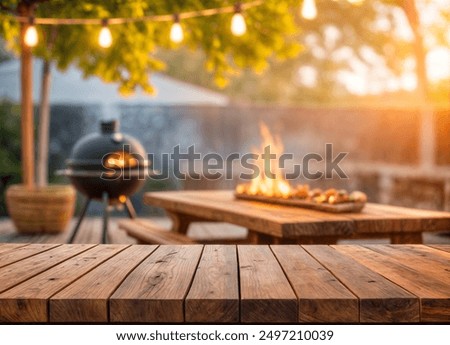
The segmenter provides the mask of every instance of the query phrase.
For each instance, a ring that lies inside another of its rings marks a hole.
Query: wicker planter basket
[[[24,185],[13,185],[6,191],[6,202],[9,214],[18,232],[27,233],[55,233],[64,231],[72,217],[74,212],[76,196],[75,190],[69,185],[53,185],[41,188],[36,188],[32,190],[28,190]]]

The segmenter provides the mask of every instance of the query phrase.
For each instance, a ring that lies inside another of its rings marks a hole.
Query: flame
[[[294,187],[283,177],[283,172],[279,165],[279,160],[283,153],[284,147],[280,138],[271,134],[268,127],[264,123],[260,123],[260,132],[262,139],[262,143],[259,149],[253,149],[253,153],[258,154],[256,164],[259,169],[259,174],[253,178],[250,182],[237,185],[235,193],[251,196],[259,196],[288,199],[305,200],[309,202],[335,204],[352,202],[367,203],[367,197],[365,193],[358,191],[350,193],[343,189],[339,190],[332,188],[325,190],[318,188],[310,190],[309,184],[300,184]]]
[[[260,132],[262,139],[262,143],[259,149],[253,149],[253,153],[257,153],[259,158],[256,162],[259,169],[259,175],[252,179],[250,183],[243,184],[239,184],[236,189],[236,192],[240,194],[259,195],[273,197],[289,198],[292,194],[292,188],[288,181],[283,178],[282,169],[280,169],[278,160],[283,153],[284,147],[280,138],[271,134],[267,125],[263,123],[260,123]],[[272,159],[266,156],[264,160],[262,156],[268,146],[270,149],[270,154],[276,156]],[[266,176],[269,172],[270,176]]]

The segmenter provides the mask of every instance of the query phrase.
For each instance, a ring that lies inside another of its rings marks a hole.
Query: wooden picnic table
[[[255,323],[450,323],[450,245],[270,245],[159,245],[13,244],[0,244],[0,323]]]
[[[450,212],[444,212],[423,210],[379,204],[368,203],[360,213],[347,213],[337,214],[289,206],[277,205],[260,202],[235,199],[232,191],[173,191],[169,192],[150,192],[144,194],[144,203],[149,205],[163,208],[173,221],[172,231],[186,234],[189,226],[192,222],[226,222],[242,226],[249,229],[250,242],[259,244],[270,243],[335,244],[339,239],[354,238],[389,237],[392,244],[422,243],[422,233],[432,231],[445,231],[450,230]]]

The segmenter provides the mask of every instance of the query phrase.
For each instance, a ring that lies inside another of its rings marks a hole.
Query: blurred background
[[[117,84],[105,82],[105,75],[97,76],[87,73],[88,67],[62,61],[60,56],[52,66],[50,105],[49,177],[51,182],[60,182],[63,178],[55,175],[56,170],[63,168],[75,142],[88,133],[96,132],[102,119],[116,118],[120,120],[122,131],[140,139],[147,151],[155,155],[154,168],[164,169],[161,154],[171,153],[178,144],[184,153],[193,144],[199,154],[218,153],[224,157],[234,152],[247,153],[260,144],[259,123],[263,121],[283,140],[285,152],[292,153],[300,159],[309,152],[324,154],[325,143],[333,143],[335,152],[349,152],[342,166],[349,178],[311,181],[312,185],[356,189],[366,192],[370,201],[429,209],[450,211],[450,10],[447,0],[385,1],[351,1],[315,0],[316,16],[308,20],[302,12],[303,1],[287,2],[276,9],[272,0],[272,13],[284,10],[282,16],[292,16],[296,29],[281,38],[274,34],[264,42],[264,28],[259,28],[259,40],[252,51],[252,38],[239,46],[239,54],[225,50],[225,39],[218,39],[216,50],[201,48],[192,44],[196,35],[194,28],[186,30],[186,44],[176,45],[159,44],[152,52],[152,58],[163,63],[151,74],[150,83],[156,92],[151,97],[140,90],[127,97],[120,95]],[[19,63],[8,35],[3,35],[0,46],[0,173],[5,183],[20,182],[20,96]],[[203,175],[200,180],[186,179],[148,180],[143,190],[132,198],[139,214],[154,214],[158,212],[141,204],[143,192],[153,190],[234,188],[238,180],[212,180]],[[34,61],[34,97],[36,122],[39,123],[39,104],[44,53]],[[256,27],[257,11],[251,16],[249,11],[248,31]],[[264,24],[276,26],[278,20],[264,17]],[[0,215],[6,215],[5,205],[1,202]]]

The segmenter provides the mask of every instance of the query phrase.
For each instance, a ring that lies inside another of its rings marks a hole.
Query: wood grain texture
[[[450,212],[437,211],[427,210],[380,204],[373,204],[372,208],[380,211],[386,214],[399,214],[403,217],[402,230],[406,232],[422,231],[423,229],[427,229],[427,231],[442,231],[449,230],[450,226],[449,222]]]
[[[450,244],[435,244],[431,245],[431,244],[427,246],[443,251],[448,252],[450,253]]]
[[[0,255],[16,254],[20,259],[0,268],[0,323],[49,322],[179,323],[183,322],[228,323],[331,323],[343,322],[384,323],[416,322],[431,323],[448,323],[450,319],[450,253],[444,245],[331,245],[246,245],[242,246],[210,245],[163,245],[159,246],[91,245],[61,245],[24,257],[22,249],[42,246],[31,245],[11,247]]]
[[[167,245],[161,246],[137,267],[125,280],[110,298],[110,322],[184,322],[184,299],[188,292],[203,249],[202,245]]]
[[[208,245],[205,247],[191,287],[185,301],[185,322],[233,323],[239,322],[239,290],[236,247],[232,246]]]
[[[126,231],[128,235],[137,239],[142,243],[157,244],[195,244],[196,241],[183,234],[167,230],[149,220],[134,219],[132,220],[123,220],[119,222],[119,228],[120,228]]]
[[[153,192],[144,194],[144,202],[151,205],[164,208],[170,213],[176,213],[193,216],[206,220],[232,223],[276,237],[287,237],[319,235],[348,235],[352,233],[353,229],[352,221],[346,216],[330,214],[317,211],[291,207],[235,199],[232,191],[180,191],[175,192]]]
[[[293,323],[298,322],[298,307],[297,298],[279,264],[268,246],[240,245],[238,249],[241,302],[241,322],[246,323]]]
[[[168,212],[188,216],[192,216],[205,220],[233,223],[275,238],[298,238],[309,236],[318,238],[322,236],[334,236],[349,237],[356,234],[360,236],[377,234],[387,236],[398,233],[403,235],[393,237],[393,241],[401,241],[416,242],[420,240],[418,235],[406,237],[410,232],[419,234],[423,231],[437,231],[450,229],[450,212],[429,211],[412,209],[401,207],[368,203],[361,213],[353,213],[333,214],[287,206],[273,205],[266,203],[241,200],[236,200],[233,195],[233,191],[177,191],[175,192],[153,192],[144,194],[144,202],[150,205],[164,208]]]
[[[389,245],[367,245],[368,248],[386,256],[391,261],[398,262],[419,272],[423,275],[432,278],[439,277],[439,280],[445,283],[450,287],[450,253],[441,252],[437,250],[425,247],[426,246],[412,245],[397,246]]]
[[[323,265],[351,291],[360,299],[360,322],[378,323],[403,322],[418,322],[420,318],[418,298],[379,274],[373,271],[357,261],[331,247],[318,245],[320,246],[304,246],[302,247]]]
[[[296,245],[272,245],[271,248],[280,263],[294,290],[298,298],[299,308],[299,322],[323,323],[325,322],[332,323],[354,323],[359,321],[359,302],[357,297],[352,293],[341,283],[325,268],[302,248]]]
[[[349,217],[354,221],[355,227],[354,234],[388,234],[392,232],[397,232],[402,231],[404,216],[396,212],[388,212],[377,208],[376,204],[368,203],[362,212],[357,214],[350,214]]]
[[[20,243],[0,243],[0,254],[4,254],[3,253],[18,249],[18,248],[26,246],[28,244]]]
[[[335,246],[336,250],[350,256],[362,264],[402,287],[420,298],[421,310],[420,321],[425,322],[448,322],[450,319],[450,285],[449,281],[450,275],[450,261],[440,263],[439,257],[436,261],[429,261],[430,255],[421,256],[407,253],[407,248],[396,246],[390,246],[374,245],[365,247],[359,246]]]
[[[82,223],[86,230],[78,233],[74,240],[76,244],[77,243],[85,243],[96,244],[101,243],[102,236],[100,230],[102,228],[103,220],[99,217],[94,217],[96,218],[91,218],[87,223],[85,218]]]
[[[59,292],[50,299],[50,322],[87,322],[92,323],[105,322],[109,322],[108,308],[109,298],[112,294],[131,271],[157,248],[157,246],[132,246],[120,252],[75,281],[71,284]]]
[[[29,245],[20,247],[20,245],[12,250],[6,251],[0,253],[0,267],[3,267],[15,262],[19,261],[23,259],[40,253],[45,251],[56,247],[58,245],[44,244],[33,244]]]
[[[0,294],[0,309],[2,309],[2,317],[3,321],[27,323],[40,322],[48,322],[48,301],[50,297],[74,281],[87,272],[112,256],[123,250],[126,246],[120,245],[106,245],[94,247],[75,256],[49,269]]]
[[[92,247],[92,245],[65,245],[60,247],[56,247],[50,250],[44,252],[11,264],[0,269],[0,293],[58,264]]]

